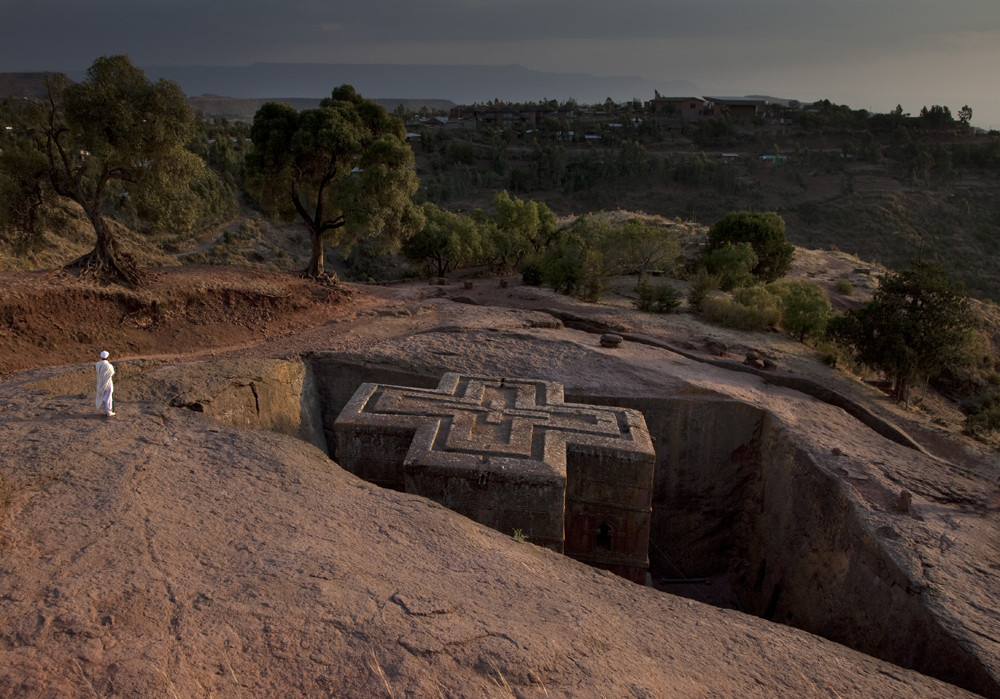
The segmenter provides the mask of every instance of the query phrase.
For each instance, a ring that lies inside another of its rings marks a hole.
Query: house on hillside
[[[765,116],[768,111],[769,105],[767,100],[759,99],[735,98],[709,97],[713,105],[713,116],[722,116],[727,115],[732,119],[738,121],[752,121]]]
[[[682,119],[697,119],[712,115],[712,103],[702,97],[657,97],[645,103],[647,111],[655,116],[664,117],[678,117]]]

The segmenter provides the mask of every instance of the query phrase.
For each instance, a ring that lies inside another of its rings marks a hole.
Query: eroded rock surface
[[[593,312],[593,332],[568,327],[548,313],[459,304],[402,290],[364,301],[362,310],[323,322],[313,308],[310,327],[257,345],[180,358],[117,357],[116,420],[94,412],[90,363],[5,375],[0,391],[0,694],[16,696],[236,696],[285,694],[367,696],[755,696],[834,694],[846,696],[962,696],[965,690],[898,666],[911,665],[988,696],[999,696],[1000,659],[1000,536],[996,461],[962,446],[960,463],[940,458],[943,437],[919,451],[888,440],[836,405],[746,372],[627,339],[615,349],[600,346],[601,328],[665,338],[683,318],[660,325],[636,314],[605,308]],[[643,411],[657,450],[650,556],[652,566],[732,585],[731,599],[744,610],[847,642],[870,656],[791,627],[633,584],[467,520],[426,499],[379,489],[343,471],[328,456],[337,446],[332,421],[363,381],[433,387],[445,371],[532,377],[563,383],[568,401],[616,405]],[[791,355],[773,352],[779,366],[767,372],[788,372]]]
[[[55,395],[23,384],[3,387],[1,433],[7,499],[0,550],[0,693],[6,696],[256,696],[279,695],[402,696],[770,696],[775,692],[886,696],[961,696],[963,691],[793,629],[641,587],[479,525],[422,498],[376,488],[339,469],[316,447],[276,433],[232,429],[203,414],[153,403],[123,402],[112,421],[95,414],[89,400],[76,395]]]

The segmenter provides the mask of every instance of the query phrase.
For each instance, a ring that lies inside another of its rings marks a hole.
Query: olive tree
[[[47,100],[26,112],[30,120],[22,125],[45,160],[44,179],[52,191],[79,204],[96,233],[95,250],[72,263],[105,278],[132,283],[141,281],[141,274],[135,261],[121,251],[106,217],[113,203],[126,196],[145,196],[146,201],[174,202],[189,194],[189,181],[200,176],[204,168],[202,161],[184,148],[193,129],[193,115],[178,84],[163,79],[153,83],[124,55],[97,58],[83,82],[71,84],[62,76],[49,79]],[[22,171],[19,175],[34,178],[38,173]]]
[[[411,199],[418,186],[413,153],[405,138],[405,126],[374,101],[362,98],[349,84],[333,89],[331,97],[323,100],[318,108],[299,112],[287,105],[273,102],[263,105],[256,114],[251,129],[252,150],[247,157],[247,187],[269,211],[290,219],[297,217],[307,226],[313,250],[305,275],[317,278],[325,274],[323,246],[325,240],[347,252],[356,241],[379,239],[389,250],[422,226],[422,215]]]

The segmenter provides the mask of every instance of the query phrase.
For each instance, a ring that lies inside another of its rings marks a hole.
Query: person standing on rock
[[[107,359],[110,354],[106,351],[100,353],[100,360],[95,365],[97,377],[96,382],[96,407],[103,410],[106,417],[110,417],[116,415],[112,408],[113,392],[114,388],[113,383],[113,377],[115,370],[113,366]]]

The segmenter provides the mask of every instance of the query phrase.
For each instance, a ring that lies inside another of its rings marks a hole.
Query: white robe
[[[113,376],[116,369],[106,360],[100,360],[95,365],[97,374],[96,387],[96,396],[95,407],[99,409],[103,409],[106,414],[112,413]]]

